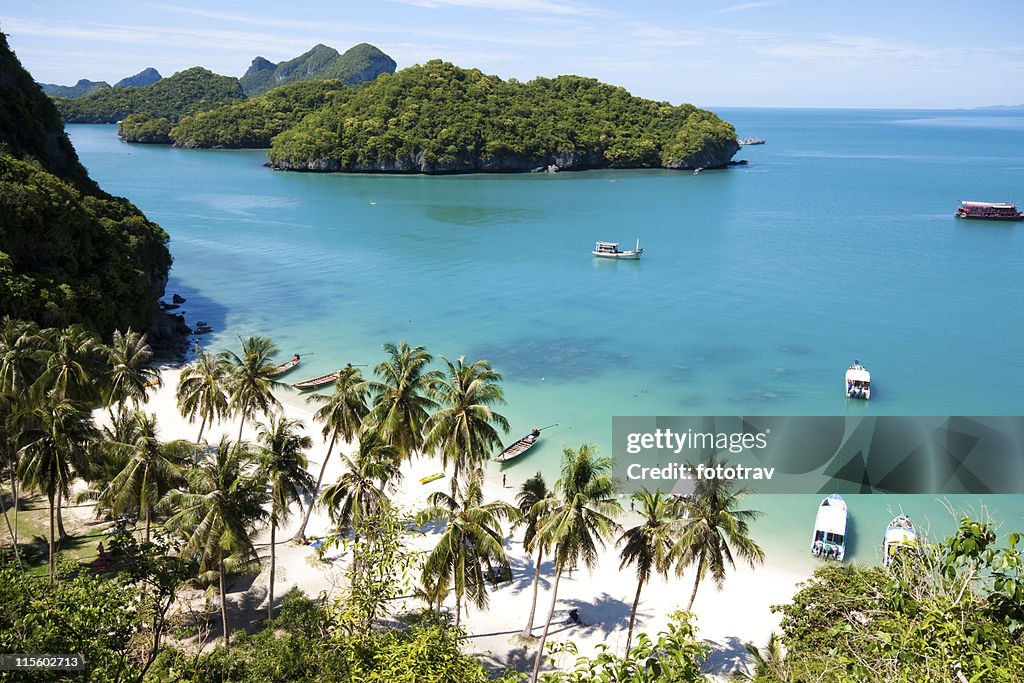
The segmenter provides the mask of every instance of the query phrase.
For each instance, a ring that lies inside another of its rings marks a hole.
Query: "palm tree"
[[[456,364],[442,357],[448,368],[448,376],[437,380],[429,393],[441,406],[424,424],[424,448],[429,451],[439,450],[445,468],[452,464],[453,469],[451,482],[453,494],[464,469],[475,469],[482,466],[494,451],[502,446],[498,430],[508,433],[509,425],[505,417],[495,412],[493,406],[504,404],[503,393],[500,385],[501,375],[493,370],[487,361],[482,360],[466,365],[464,357],[459,357]]]
[[[271,358],[279,351],[270,339],[265,337],[249,337],[242,341],[242,355],[240,356],[229,350],[223,351],[218,357],[228,366],[227,383],[231,411],[241,416],[238,440],[241,442],[245,421],[259,413],[267,415],[271,409],[279,407],[280,403],[272,393],[274,389],[283,388],[283,384],[273,379],[276,367]]]
[[[369,411],[367,404],[368,387],[359,369],[349,364],[339,372],[334,384],[334,392],[329,396],[313,394],[307,400],[313,402],[321,402],[325,404],[314,414],[314,419],[324,425],[322,433],[325,440],[329,438],[329,446],[320,468],[313,494],[314,501],[320,490],[328,462],[339,437],[348,442],[352,441]],[[294,537],[297,539],[303,536],[313,508],[312,500]]]
[[[193,422],[197,415],[202,419],[196,443],[201,442],[204,429],[215,420],[226,416],[229,411],[229,402],[225,387],[227,379],[227,367],[213,355],[201,350],[194,363],[186,367],[180,374],[176,394],[178,408],[182,416]]]
[[[351,458],[340,455],[345,469],[336,482],[325,488],[320,496],[320,504],[327,509],[331,521],[338,526],[351,528],[358,539],[363,520],[376,515],[382,510],[401,475],[397,448],[383,441],[375,431],[361,433],[357,451]]]
[[[445,530],[426,560],[423,569],[423,582],[426,587],[453,586],[456,613],[455,626],[459,626],[463,597],[480,609],[487,606],[487,582],[495,564],[501,570],[510,571],[510,566],[504,549],[501,523],[504,519],[514,521],[519,517],[516,508],[503,501],[483,503],[482,472],[470,478],[463,491],[454,496],[444,492],[434,492],[428,499],[429,507],[417,516],[417,521],[422,524],[431,521],[440,521],[446,524]]]
[[[553,492],[549,490],[540,472],[523,483],[517,498],[518,508],[521,514],[521,520],[525,525],[523,547],[528,553],[536,549],[537,554],[530,615],[521,635],[525,637],[532,637],[539,587],[540,572],[545,548],[537,539],[537,531],[541,520],[547,512],[547,508],[554,496]]]
[[[762,648],[758,648],[755,644],[750,642],[744,643],[744,647],[754,664],[754,673],[744,671],[734,675],[740,680],[749,681],[771,680],[786,683],[791,680],[791,676],[782,645],[782,639],[777,632],[772,632],[766,645]]]
[[[274,588],[276,565],[276,528],[290,518],[291,504],[296,501],[301,506],[302,497],[313,487],[313,480],[306,468],[308,463],[304,452],[313,445],[310,437],[299,433],[304,427],[302,422],[281,416],[265,424],[259,425],[258,438],[262,449],[261,476],[269,482],[271,508],[270,513],[270,562],[268,612],[268,621],[273,618]]]
[[[190,457],[191,445],[183,441],[163,443],[157,437],[156,416],[137,410],[129,418],[130,424],[129,433],[121,436],[125,440],[111,440],[104,444],[107,449],[127,457],[124,466],[100,494],[99,500],[116,515],[132,512],[145,522],[145,541],[150,541],[153,515],[159,502],[173,488],[184,483],[182,469]]]
[[[59,399],[81,402],[93,407],[100,403],[99,380],[106,372],[106,359],[102,346],[90,332],[80,325],[74,325],[62,330],[43,330],[46,358],[43,370],[33,385],[32,390],[36,396],[51,395]]]
[[[90,411],[83,405],[64,398],[53,397],[47,402],[34,404],[20,419],[24,434],[25,444],[20,450],[19,476],[23,483],[47,496],[50,516],[49,535],[49,567],[50,583],[55,581],[55,513],[61,497],[69,494],[73,476],[72,463],[85,461],[93,454],[97,436]]]
[[[369,415],[371,426],[379,431],[383,439],[398,448],[403,459],[409,458],[413,452],[423,445],[423,428],[430,412],[437,404],[430,398],[433,388],[442,377],[439,371],[426,369],[433,357],[421,346],[412,348],[403,342],[398,346],[388,343],[383,346],[390,358],[374,367],[374,373],[381,381],[368,383],[374,403]]]
[[[584,444],[577,449],[564,448],[561,475],[555,487],[557,499],[552,502],[537,531],[537,542],[553,550],[555,565],[555,577],[551,605],[535,659],[532,682],[536,683],[551,622],[556,604],[560,579],[565,569],[582,561],[587,568],[593,569],[598,563],[598,546],[603,546],[618,527],[613,518],[622,510],[615,496],[615,484],[611,475],[612,459],[597,456],[596,446]]]
[[[652,492],[645,489],[631,496],[639,505],[642,522],[624,532],[619,541],[622,545],[620,570],[631,564],[636,566],[638,581],[637,589],[632,607],[625,654],[629,655],[638,604],[643,586],[649,581],[652,571],[666,576],[671,568],[673,559],[672,551],[680,532],[680,506],[660,491]]]
[[[0,396],[4,397],[3,423],[0,427],[5,433],[1,447],[4,451],[4,457],[9,469],[14,518],[11,533],[15,549],[17,549],[18,530],[19,492],[17,472],[19,439],[22,432],[15,423],[15,415],[27,407],[29,389],[34,384],[42,370],[42,363],[45,359],[44,340],[35,324],[12,319],[5,316],[0,323]]]
[[[681,574],[686,567],[696,562],[696,575],[687,610],[691,609],[700,583],[709,572],[720,590],[724,583],[727,565],[735,569],[734,554],[752,567],[764,562],[764,551],[749,537],[749,523],[761,515],[757,511],[736,509],[753,490],[746,487],[740,488],[731,480],[716,478],[697,480],[694,492],[685,504],[687,516],[682,533],[673,551],[677,564],[677,573]],[[712,456],[707,466],[713,469],[720,464],[728,465]]]
[[[159,370],[148,364],[153,355],[145,334],[136,333],[130,327],[125,334],[115,329],[112,339],[112,344],[106,348],[110,370],[107,379],[108,405],[116,403],[121,409],[130,400],[135,408],[148,401],[147,388],[151,386],[163,386]]]
[[[188,490],[172,492],[164,505],[178,511],[168,519],[166,526],[181,533],[185,540],[183,552],[194,555],[198,562],[200,577],[209,580],[216,577],[219,583],[224,642],[230,644],[226,596],[226,576],[229,571],[259,564],[253,541],[258,525],[268,516],[262,504],[266,499],[266,487],[257,475],[253,455],[245,444],[235,444],[223,437],[209,459],[187,472]]]

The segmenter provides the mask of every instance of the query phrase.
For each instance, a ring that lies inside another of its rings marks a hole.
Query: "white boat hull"
[[[596,257],[629,260],[637,260],[641,257],[643,250],[637,251],[629,251],[617,253],[604,253],[596,251],[592,251],[592,254]]]

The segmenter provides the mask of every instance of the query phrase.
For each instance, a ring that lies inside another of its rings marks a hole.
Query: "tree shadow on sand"
[[[748,671],[748,664],[750,656],[744,646],[744,641],[732,636],[721,642],[709,640],[703,641],[713,648],[704,662],[702,668],[702,673],[718,676],[728,676],[737,671]]]

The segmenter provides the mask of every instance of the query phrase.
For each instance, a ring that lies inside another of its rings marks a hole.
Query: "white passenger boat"
[[[847,369],[845,377],[846,383],[846,396],[849,398],[870,399],[871,387],[871,376],[868,370],[860,364],[859,360],[855,360],[853,364]]]
[[[848,509],[844,500],[839,494],[832,494],[824,499],[819,506],[816,518],[811,546],[812,555],[825,559],[834,559],[842,562],[845,556],[845,543],[848,518]]]
[[[624,259],[630,259],[634,260],[639,259],[645,250],[639,247],[639,240],[637,240],[636,248],[632,250],[621,251],[618,249],[619,243],[606,242],[600,241],[596,242],[595,248],[592,253],[595,257]]]
[[[907,555],[917,555],[920,549],[918,532],[908,516],[901,514],[894,518],[889,524],[886,530],[883,542],[883,567],[890,567],[899,557]]]

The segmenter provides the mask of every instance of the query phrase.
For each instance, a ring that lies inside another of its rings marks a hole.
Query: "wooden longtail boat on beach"
[[[342,371],[338,370],[319,377],[306,380],[292,384],[292,387],[301,391],[315,389],[332,383],[336,381]]]
[[[557,423],[543,428],[533,428],[530,433],[509,445],[508,447],[495,457],[495,461],[502,463],[507,462],[524,454],[540,441],[540,431],[557,425]]]
[[[301,360],[299,354],[295,354],[292,359],[278,365],[271,371],[268,374],[273,377],[280,376],[292,370],[300,364]]]

